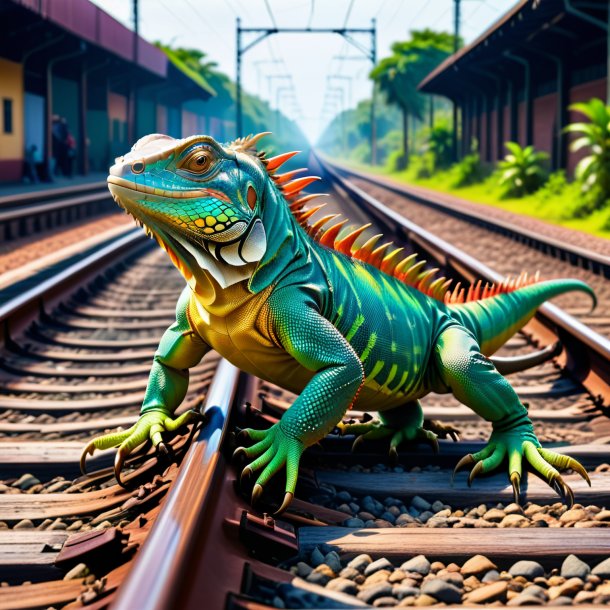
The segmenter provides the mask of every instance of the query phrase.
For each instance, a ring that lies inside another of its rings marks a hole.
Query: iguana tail
[[[474,333],[483,354],[488,356],[492,354],[531,319],[539,306],[549,299],[570,291],[579,291],[587,293],[592,299],[594,308],[597,302],[592,288],[582,281],[573,279],[555,279],[541,282],[527,286],[509,293],[503,293],[496,296],[462,304],[448,305],[449,314]]]

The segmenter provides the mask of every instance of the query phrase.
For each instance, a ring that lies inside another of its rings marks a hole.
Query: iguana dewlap
[[[191,418],[188,413],[174,420],[171,416],[186,394],[189,370],[212,348],[240,368],[300,395],[278,423],[267,430],[246,430],[254,445],[238,450],[252,460],[243,473],[261,472],[252,491],[255,499],[271,476],[286,467],[286,497],[281,509],[286,507],[294,492],[301,452],[336,428],[368,438],[389,438],[393,453],[400,442],[420,439],[435,442],[434,431],[424,429],[420,398],[430,392],[450,393],[492,424],[493,432],[485,449],[459,462],[474,465],[470,477],[495,469],[507,456],[510,479],[518,496],[523,457],[561,493],[572,495],[555,468],[573,468],[587,478],[584,468],[573,459],[541,448],[525,408],[512,388],[488,358],[532,317],[538,306],[551,297],[576,289],[594,296],[589,286],[577,280],[529,281],[526,276],[501,285],[449,290],[449,282],[424,268],[424,263],[375,237],[367,239],[363,228],[350,229],[330,215],[308,224],[318,208],[304,209],[309,197],[298,193],[315,179],[276,172],[295,152],[268,158],[254,149],[260,135],[222,145],[207,135],[178,140],[155,133],[142,139],[111,168],[107,183],[116,202],[135,218],[168,254],[188,284],[177,302],[176,321],[163,335],[153,363],[140,419],[130,430],[93,439],[84,452],[120,445],[116,464],[117,478],[126,455],[149,437],[158,446],[165,430],[173,430]],[[341,419],[351,405],[362,411],[380,411],[379,421],[343,426]],[[435,424],[436,432],[452,431]]]

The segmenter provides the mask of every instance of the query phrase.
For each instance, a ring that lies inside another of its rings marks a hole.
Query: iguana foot
[[[458,442],[460,439],[460,433],[459,429],[452,427],[454,426],[444,424],[438,420],[424,420],[423,427],[428,430],[436,434],[438,438],[443,439],[447,439],[449,436],[454,442]]]
[[[115,459],[114,468],[115,477],[119,485],[124,486],[121,477],[121,470],[126,459],[133,450],[150,438],[153,444],[159,452],[168,453],[167,447],[162,441],[162,432],[172,432],[200,417],[199,413],[191,410],[186,412],[173,420],[166,411],[154,410],[143,414],[133,426],[127,430],[108,434],[92,439],[83,450],[80,461],[81,472],[86,475],[86,455],[93,455],[95,449],[106,449],[119,446]]]
[[[295,492],[300,458],[305,448],[302,442],[296,438],[290,436],[282,430],[280,422],[265,430],[243,429],[240,436],[256,442],[250,447],[238,447],[232,456],[242,455],[249,459],[256,458],[244,468],[241,474],[241,479],[251,476],[255,472],[263,469],[262,473],[258,476],[252,492],[252,504],[255,504],[262,494],[264,485],[285,466],[286,474],[285,496],[282,504],[274,515],[278,515],[285,511],[291,502]]]
[[[571,469],[579,474],[591,485],[586,469],[576,460],[568,456],[542,448],[534,432],[531,423],[506,431],[494,431],[491,436],[488,445],[478,453],[465,455],[457,464],[453,473],[452,479],[458,471],[468,466],[472,466],[468,479],[469,487],[477,475],[495,470],[507,456],[508,460],[509,475],[513,490],[515,503],[519,504],[520,484],[522,473],[522,462],[524,457],[529,463],[566,502],[570,507],[574,502],[574,496],[573,492],[560,475],[557,469]]]
[[[412,424],[399,427],[392,426],[385,424],[379,420],[372,420],[366,423],[346,424],[340,422],[337,427],[342,435],[351,434],[355,434],[356,438],[352,446],[352,452],[365,440],[377,440],[390,437],[390,443],[389,454],[392,459],[397,459],[397,448],[401,443],[406,442],[420,441],[431,445],[435,453],[439,453],[439,446],[436,433],[421,426],[413,425]],[[441,425],[442,429],[442,434],[452,434],[448,429]],[[454,429],[450,430],[455,433]]]

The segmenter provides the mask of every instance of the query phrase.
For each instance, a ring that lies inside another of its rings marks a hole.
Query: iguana
[[[455,470],[472,465],[469,481],[498,467],[505,457],[516,498],[525,458],[565,499],[574,497],[556,469],[571,468],[590,481],[585,469],[574,459],[541,447],[523,403],[489,357],[529,320],[545,300],[568,291],[581,290],[596,299],[590,286],[573,279],[541,281],[524,277],[493,286],[477,284],[465,290],[438,276],[414,255],[404,256],[402,249],[363,235],[368,225],[354,229],[336,221],[333,215],[308,223],[320,207],[304,208],[314,196],[298,194],[316,178],[296,177],[299,170],[281,174],[277,171],[295,152],[269,157],[255,149],[262,133],[222,145],[207,135],[178,139],[154,133],[141,139],[111,167],[107,183],[114,198],[160,244],[188,283],[177,302],[175,322],[165,332],[155,355],[139,421],[130,429],[93,439],[82,454],[119,445],[114,468],[118,479],[127,454],[147,439],[160,446],[163,432],[177,429],[193,416],[188,412],[173,420],[172,415],[187,391],[189,371],[211,348],[243,370],[300,395],[277,423],[266,430],[247,429],[243,435],[255,444],[236,450],[252,462],[242,470],[246,476],[261,471],[251,493],[254,502],[272,476],[286,468],[285,496],[279,512],[286,508],[294,495],[301,453],[336,428],[365,438],[389,438],[392,452],[403,441],[426,440],[435,443],[436,435],[454,431],[437,424],[426,430],[419,400],[429,392],[450,393],[493,425],[487,447],[460,460]],[[348,408],[379,412],[379,420],[352,424],[341,424]]]

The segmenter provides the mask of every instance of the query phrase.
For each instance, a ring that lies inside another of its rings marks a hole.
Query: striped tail
[[[475,334],[483,355],[489,356],[499,349],[505,342],[525,325],[534,315],[538,307],[551,298],[572,291],[580,291],[588,294],[593,301],[593,308],[597,305],[597,300],[593,289],[582,281],[573,279],[555,279],[541,282],[524,287],[513,292],[500,294],[496,296],[462,304],[448,305],[450,315]]]

